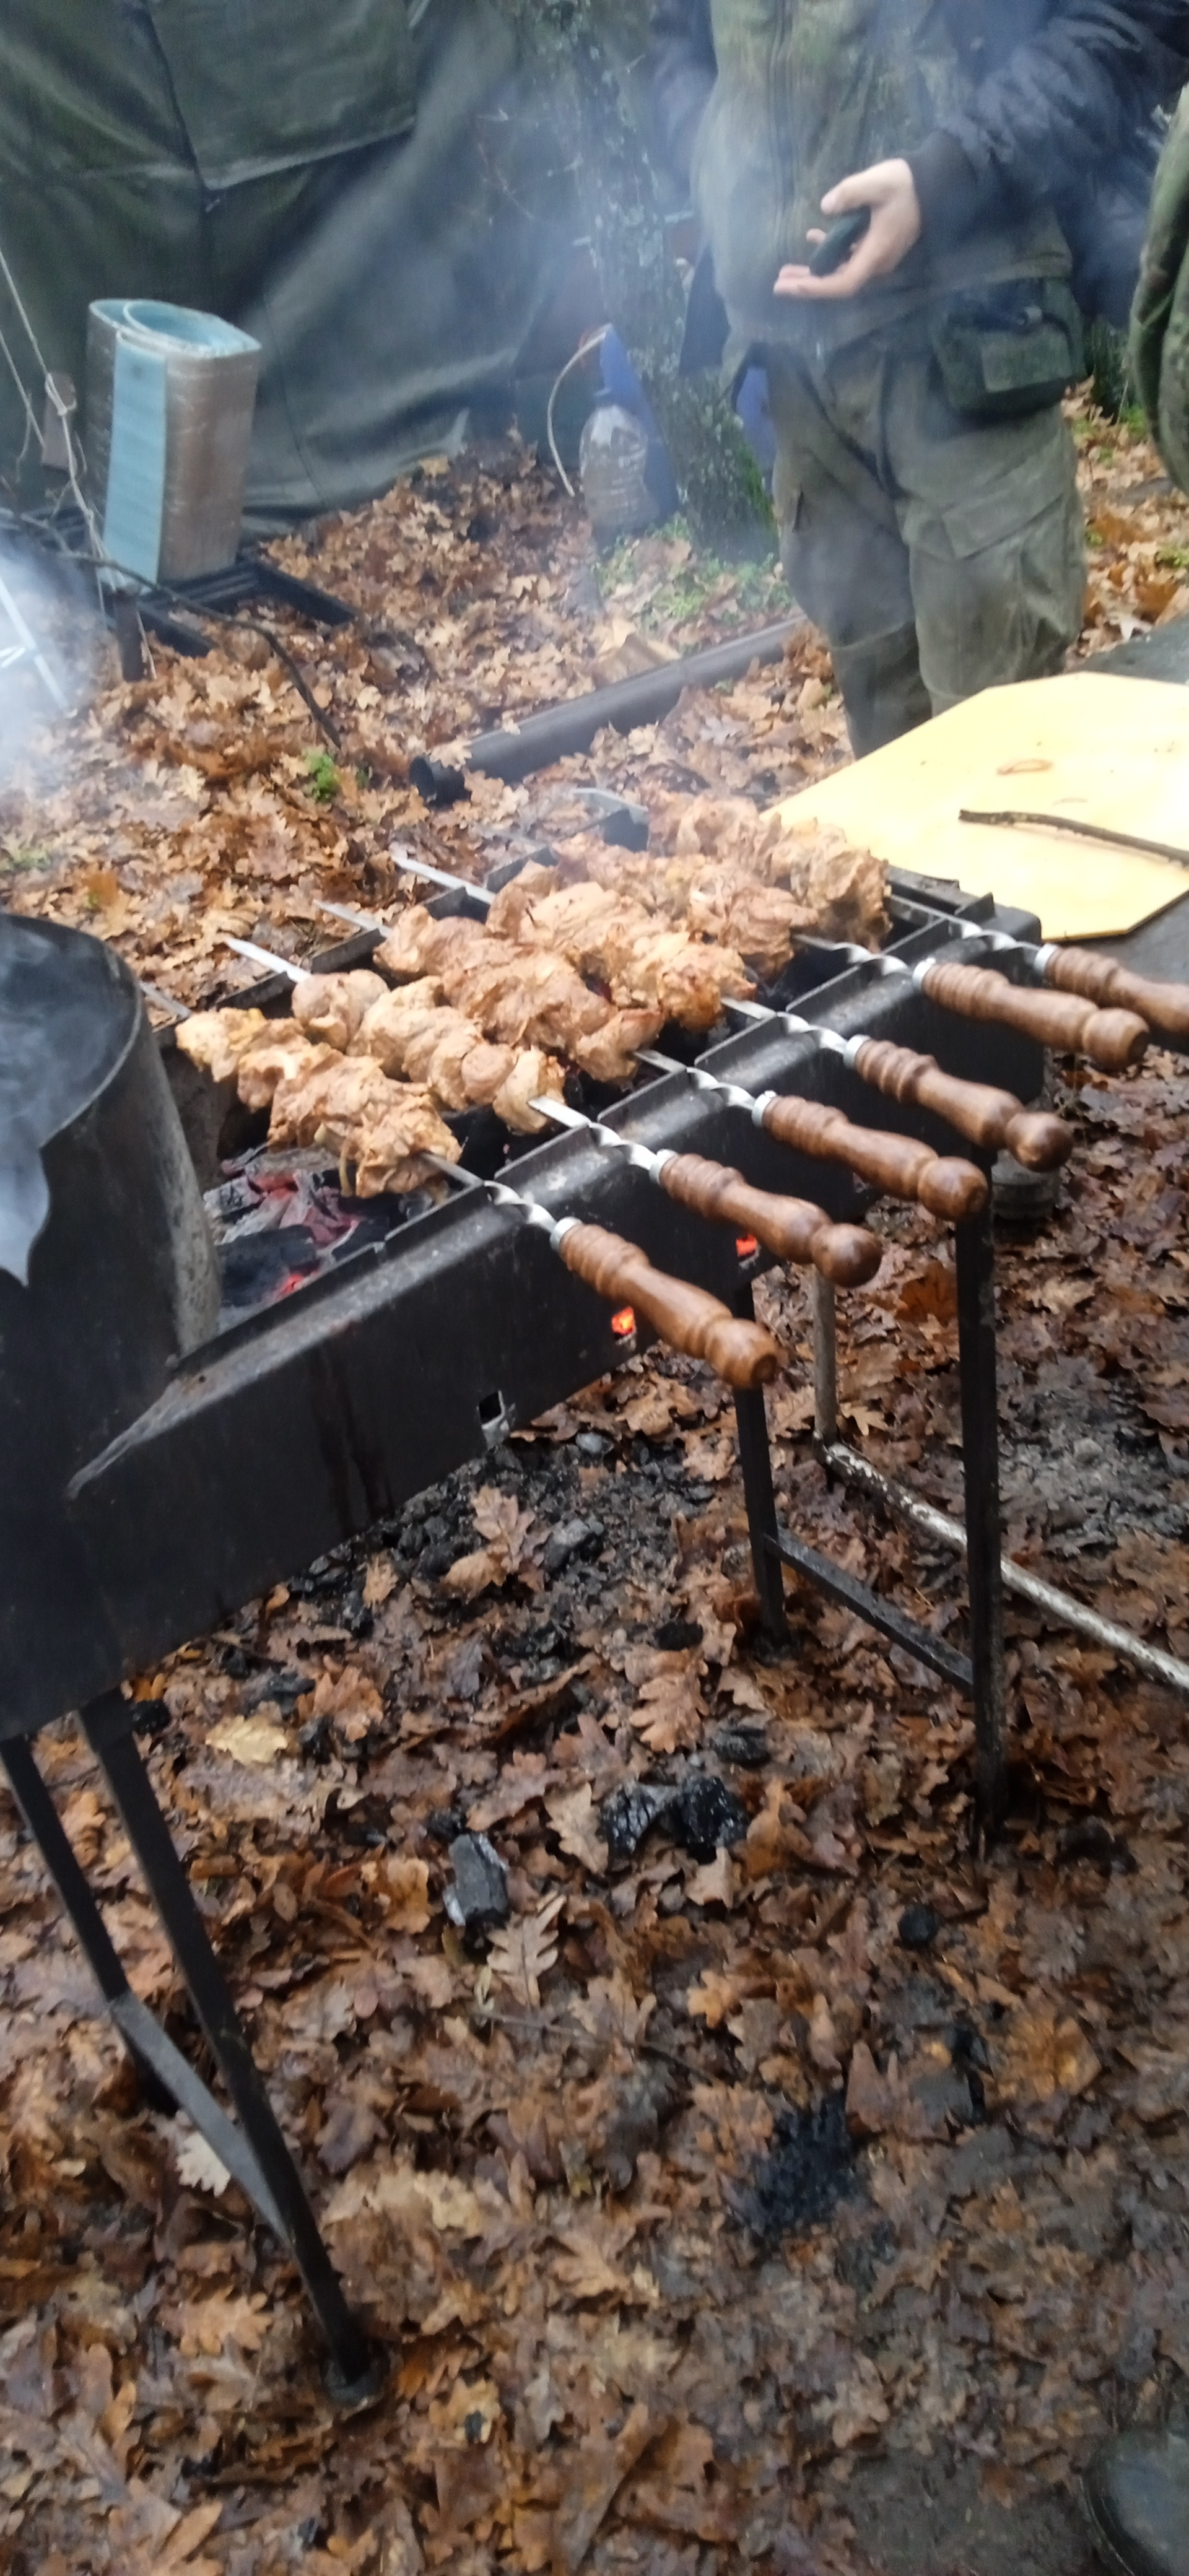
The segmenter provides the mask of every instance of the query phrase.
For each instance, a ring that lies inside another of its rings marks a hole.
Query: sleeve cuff
[[[940,128],[934,130],[919,148],[905,156],[912,171],[926,241],[943,231],[950,241],[962,237],[1000,211],[1003,193],[994,171],[979,174],[953,135]]]

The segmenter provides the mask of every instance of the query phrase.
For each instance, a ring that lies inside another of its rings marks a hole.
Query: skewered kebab
[[[270,1111],[270,1139],[275,1145],[317,1143],[335,1151],[346,1187],[346,1167],[354,1165],[356,1195],[414,1189],[423,1177],[416,1158],[430,1148],[449,1158],[460,1150],[437,1112],[490,1104],[514,1132],[540,1133],[548,1121],[529,1105],[535,1097],[560,1094],[564,1069],[539,1048],[493,1048],[464,1014],[441,1007],[438,986],[393,994],[381,978],[365,970],[315,977],[255,944],[232,940],[235,950],[288,977],[294,985],[292,1022],[270,1022],[257,1012],[220,1011],[192,1015],[178,1043],[218,1080],[234,1074],[245,1107]]]
[[[239,1094],[251,1108],[271,1107],[270,1138],[277,1145],[323,1141],[370,1173],[380,1159],[360,1142],[368,1123],[392,1117],[394,1084],[382,1089],[375,1079],[396,1071],[416,1081],[419,1069],[436,1078],[420,1095],[430,1098],[441,1063],[440,1023],[458,1022],[472,1051],[476,1032],[462,1015],[435,1007],[436,984],[423,984],[392,992],[365,969],[313,977],[252,943],[234,942],[238,950],[286,974],[294,984],[294,1022],[270,1024],[259,1011],[195,1014],[188,1025],[186,1051],[197,1061],[237,1067]],[[750,1231],[783,1261],[812,1260],[838,1285],[856,1284],[875,1275],[883,1247],[860,1227],[834,1224],[812,1204],[752,1190],[741,1175],[698,1156],[654,1155],[596,1124],[599,1136],[624,1148],[682,1203]],[[517,1062],[519,1124],[534,1131],[550,1124],[588,1123],[552,1093],[534,1093],[530,1083],[546,1062],[539,1050],[524,1050]],[[341,1043],[353,1025],[350,1057],[304,1033],[329,1028]],[[427,1027],[435,1052],[416,1060],[418,1031]],[[491,1095],[497,1108],[512,1087],[511,1077]],[[481,1051],[499,1060],[510,1051],[486,1047]],[[337,1059],[344,1071],[336,1082],[333,1068]],[[230,1037],[219,1023],[234,1022]]]
[[[1052,1113],[1026,1109],[1011,1092],[945,1074],[931,1056],[860,1034],[845,1041],[838,1033],[791,1011],[774,1011],[749,1001],[726,1006],[736,1017],[777,1023],[791,1035],[811,1037],[820,1050],[836,1053],[859,1077],[885,1096],[929,1110],[988,1153],[1006,1150],[1030,1170],[1054,1170],[1069,1160],[1074,1141],[1072,1129]],[[781,1120],[763,1119],[770,1132],[810,1153],[825,1152],[840,1160],[849,1160],[843,1113],[817,1104],[787,1101],[775,1095],[763,1095],[778,1101]],[[949,1158],[937,1158],[947,1178],[920,1165],[925,1187],[901,1187],[893,1176],[875,1182],[892,1195],[914,1197],[936,1214],[954,1216],[956,1207],[941,1205],[938,1193],[951,1188]],[[885,1150],[892,1145],[918,1156],[932,1150],[878,1132],[871,1141]],[[789,1113],[802,1108],[810,1114],[794,1135]],[[851,1168],[874,1180],[877,1174],[852,1161]],[[958,1160],[951,1169],[969,1174],[973,1167]],[[830,1121],[834,1143],[825,1142],[824,1120]],[[867,1131],[852,1129],[852,1135],[866,1143]],[[668,1063],[649,1050],[648,1061]],[[813,1142],[815,1124],[824,1141]],[[911,1177],[905,1162],[904,1182]]]
[[[876,1274],[885,1246],[864,1227],[830,1221],[822,1209],[806,1201],[753,1188],[737,1170],[706,1158],[665,1149],[653,1151],[614,1128],[558,1101],[534,1103],[561,1127],[587,1130],[601,1147],[625,1154],[635,1167],[645,1171],[671,1198],[707,1217],[733,1225],[742,1235],[751,1235],[782,1263],[810,1264],[837,1286],[864,1284]]]
[[[929,1147],[911,1139],[853,1126],[841,1112],[797,1096],[765,1092],[758,1095],[697,1065],[691,1067],[650,1048],[640,1059],[661,1072],[682,1074],[697,1088],[715,1092],[783,1144],[808,1155],[834,1160],[887,1195],[917,1202],[929,1212],[956,1224],[978,1213],[985,1205],[989,1187],[982,1172],[961,1158],[940,1157]]]
[[[639,860],[609,867],[609,853],[583,853],[584,878],[566,885],[563,870],[529,866],[492,901],[488,926],[515,924],[522,939],[551,937],[588,972],[605,973],[620,921],[628,936],[646,916],[642,896],[649,867],[655,872],[654,903],[671,918],[683,914],[690,929],[733,938],[743,959],[770,982],[789,960],[797,932],[817,925],[794,921],[794,900],[740,873],[737,863],[711,863],[699,858]],[[1104,976],[1049,969],[1048,980],[1064,989],[1043,995],[1010,984],[990,970],[940,958],[926,961],[916,971],[916,982],[931,999],[974,1020],[999,1020],[1055,1048],[1084,1053],[1105,1070],[1118,1071],[1139,1060],[1147,1040],[1142,1019],[1129,1009],[1083,1007],[1076,995],[1106,991]],[[723,1004],[747,999],[722,981]]]
[[[780,1347],[764,1328],[751,1321],[733,1316],[725,1305],[701,1288],[655,1269],[639,1247],[608,1229],[567,1216],[558,1217],[540,1201],[497,1180],[475,1181],[471,1175],[451,1170],[445,1176],[455,1183],[482,1188],[497,1205],[516,1210],[544,1234],[566,1267],[619,1310],[629,1307],[674,1348],[705,1361],[735,1389],[756,1388],[775,1379],[783,1363]]]
[[[422,1187],[428,1175],[431,1157],[454,1161],[461,1150],[424,1086],[394,1083],[370,1059],[346,1057],[336,1048],[310,1040],[292,1023],[270,1023],[258,1011],[195,1013],[178,1028],[177,1044],[195,1063],[221,1080],[234,1071],[240,1099],[251,1109],[269,1109],[269,1138],[274,1147],[320,1145],[338,1161],[342,1188],[361,1198],[388,1192],[404,1194]]]

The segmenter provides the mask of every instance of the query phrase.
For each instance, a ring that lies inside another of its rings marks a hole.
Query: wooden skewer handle
[[[808,1154],[834,1160],[890,1196],[915,1201],[949,1222],[959,1222],[979,1212],[987,1202],[987,1183],[981,1171],[963,1159],[938,1157],[930,1147],[910,1139],[856,1127],[837,1109],[788,1095],[771,1101],[765,1108],[762,1125],[780,1142]]]
[[[1112,1005],[1137,1014],[1159,1032],[1189,1041],[1189,985],[1141,977],[1113,959],[1075,947],[1059,949],[1045,961],[1046,983],[1063,991],[1074,993],[1099,1005]]]
[[[821,1207],[797,1198],[768,1193],[751,1186],[737,1170],[694,1155],[674,1155],[663,1162],[658,1178],[667,1195],[707,1217],[734,1225],[739,1232],[751,1235],[783,1263],[811,1263],[837,1286],[860,1285],[875,1275],[885,1248],[879,1238],[864,1227],[830,1221]]]
[[[672,1347],[706,1360],[731,1386],[750,1389],[774,1379],[783,1364],[779,1346],[761,1326],[732,1316],[725,1305],[698,1287],[654,1269],[640,1249],[616,1234],[593,1224],[578,1224],[562,1234],[557,1249],[566,1266],[615,1306],[630,1304]]]
[[[1032,1170],[1056,1170],[1070,1158],[1074,1140],[1072,1130],[1052,1113],[1026,1110],[1010,1092],[947,1075],[934,1059],[882,1040],[868,1039],[853,1058],[859,1076],[887,1097],[917,1105],[939,1116],[970,1141],[989,1151],[1007,1150],[1022,1164]]]
[[[1141,1017],[1122,1009],[1099,1010],[1070,994],[1012,985],[1003,975],[985,968],[936,960],[920,975],[922,989],[933,1000],[958,1014],[977,1021],[997,1021],[1057,1050],[1082,1053],[1103,1070],[1117,1072],[1141,1060],[1148,1041],[1148,1030]]]

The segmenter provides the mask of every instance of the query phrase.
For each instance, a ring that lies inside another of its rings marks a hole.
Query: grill
[[[330,2347],[329,2384],[344,2401],[366,2398],[378,2368],[346,2306],[141,1761],[120,1683],[408,1500],[610,1369],[649,1337],[642,1304],[617,1293],[615,1259],[604,1257],[600,1294],[565,1255],[565,1220],[610,1230],[658,1269],[749,1321],[753,1280],[771,1257],[731,1214],[715,1223],[656,1184],[649,1157],[680,1154],[734,1167],[744,1188],[813,1200],[837,1226],[860,1224],[882,1174],[910,1197],[960,1149],[986,1176],[1007,1122],[1042,1089],[1045,1044],[1082,1040],[1123,1062],[1144,1034],[1104,983],[1105,1014],[1041,986],[1050,961],[1032,918],[920,879],[893,881],[891,940],[881,956],[806,942],[758,1012],[738,1004],[733,1027],[662,1071],[654,1058],[626,1098],[585,1098],[608,1132],[646,1151],[631,1155],[583,1124],[540,1141],[509,1137],[488,1112],[471,1114],[441,1203],[396,1206],[391,1232],[212,1337],[208,1309],[101,1407],[81,1458],[60,1441],[42,1475],[37,1563],[3,1630],[2,1760],[126,2044],[154,2097],[183,2107],[295,2258]],[[1003,1812],[1006,1763],[990,1197],[976,1186],[954,1204],[970,1643],[962,1654],[778,1525],[761,1384],[736,1386],[738,1438],[761,1620],[772,1639],[787,1644],[782,1567],[791,1566],[974,1698],[980,1822],[991,1831]],[[239,2121],[234,2123],[132,1992],[34,1761],[36,1730],[76,1705],[170,1937]],[[150,1204],[125,1191],[145,1269],[161,1271],[163,1228],[177,1236],[179,1181]],[[815,1275],[819,1431],[831,1443],[832,1282]],[[185,1117],[208,1160],[216,1122],[213,1101],[178,1054],[172,1065]],[[942,1006],[938,985],[986,1009],[987,985],[963,986],[960,970],[993,964],[1002,1016],[975,1018]],[[82,1184],[51,1125],[51,1237]],[[0,1321],[39,1313],[39,1245],[28,1291],[0,1276]],[[1053,1162],[1068,1147],[1051,1120],[1012,1128],[1020,1149]],[[10,1360],[0,1375],[0,1420],[27,1403],[39,1356],[29,1349],[16,1387]],[[39,932],[62,969],[65,946],[93,960],[96,942],[13,923],[32,953]],[[366,962],[381,933],[362,931],[317,961],[328,970]],[[93,1070],[80,1122],[94,1169],[103,1084]],[[111,1371],[130,1330],[126,1286],[105,1347]],[[238,1000],[283,1010],[288,988],[277,976]],[[932,1074],[871,1050],[870,1041],[937,1060]],[[138,1150],[124,1116],[106,1148],[124,1163]],[[154,1170],[176,1133],[157,1100]],[[440,910],[484,909],[472,891],[439,895]],[[112,962],[107,980],[127,1018],[129,977]],[[818,1151],[777,1139],[770,1121],[816,1138]],[[74,1243],[73,1297],[86,1298],[88,1267]],[[1166,1030],[1189,999],[1151,1003]],[[866,1131],[861,1151],[840,1127],[840,1115]],[[960,1094],[953,1080],[1015,1095]],[[127,1021],[143,1059],[143,1014]]]

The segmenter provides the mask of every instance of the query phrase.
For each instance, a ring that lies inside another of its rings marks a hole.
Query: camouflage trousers
[[[955,412],[945,395],[924,328],[913,324],[848,343],[821,356],[769,349],[770,409],[777,436],[774,494],[784,568],[795,599],[828,641],[856,755],[873,749],[985,687],[1055,673],[1081,627],[1085,577],[1084,540],[1071,433],[1058,404],[1020,418],[986,420]]]

